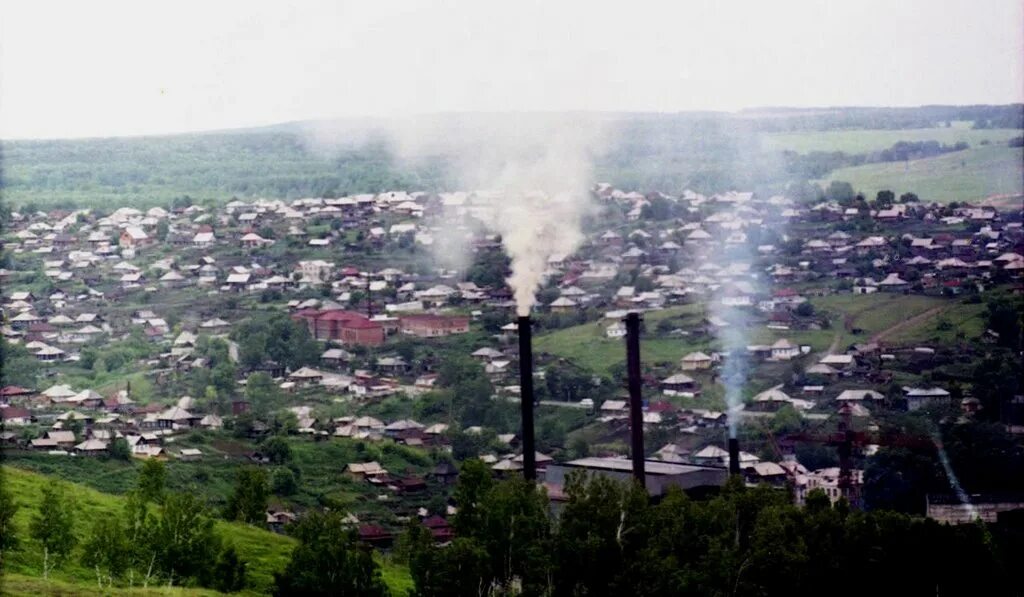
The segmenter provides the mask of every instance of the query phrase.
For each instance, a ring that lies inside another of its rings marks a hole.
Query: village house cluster
[[[158,356],[136,364],[159,384],[164,376],[208,366],[196,349],[204,337],[225,339],[232,361],[239,362],[239,342],[229,332],[259,307],[285,312],[320,344],[320,362],[292,370],[268,360],[259,366],[293,400],[298,432],[327,441],[337,438],[396,442],[412,448],[450,449],[449,424],[441,421],[385,420],[365,415],[317,417],[311,396],[327,396],[359,405],[393,396],[415,397],[436,387],[437,372],[419,370],[391,348],[400,338],[417,344],[481,331],[491,315],[499,322],[468,355],[480,362],[499,399],[517,399],[514,302],[505,284],[476,284],[463,272],[434,266],[430,252],[443,235],[462,235],[475,259],[501,251],[500,239],[473,226],[474,214],[491,198],[480,193],[392,192],[336,198],[231,201],[220,207],[192,205],[141,210],[123,206],[103,215],[87,210],[14,213],[3,242],[14,266],[3,271],[3,338],[23,347],[51,373],[34,386],[0,388],[4,443],[55,455],[104,455],[115,438],[125,438],[134,457],[203,459],[200,448],[175,449],[174,436],[197,429],[216,430],[251,409],[246,400],[234,400],[227,412],[216,412],[197,398],[179,395],[172,401],[137,403],[129,387],[106,392],[62,381],[60,372],[80,365],[85,347],[135,336],[160,347]],[[809,304],[822,295],[888,293],[941,297],[982,292],[994,284],[1022,279],[1024,234],[1020,221],[992,208],[901,203],[881,208],[844,207],[830,202],[802,206],[785,197],[736,192],[705,196],[695,192],[639,194],[597,184],[594,199],[621,217],[593,230],[575,254],[550,256],[547,272],[554,285],[541,291],[540,311],[554,328],[585,324],[598,330],[596,342],[616,342],[625,335],[622,316],[640,310],[649,320],[647,335],[692,348],[670,363],[652,360],[645,375],[644,426],[674,439],[652,455],[662,463],[723,466],[728,455],[720,446],[727,415],[708,395],[720,392],[720,374],[726,360],[742,356],[723,350],[718,340],[724,327],[743,326],[750,340],[742,357],[778,380],[749,398],[742,417],[757,420],[789,407],[810,421],[835,417],[868,422],[876,409],[918,409],[952,400],[950,389],[939,384],[903,387],[897,396],[884,393],[892,380],[891,364],[934,359],[934,347],[870,341],[817,347],[797,337],[843,325],[843,321],[826,322]],[[834,501],[841,496],[837,467],[809,470],[781,451],[770,459],[743,452],[742,471],[751,483],[795,484],[799,501],[813,488],[823,488]],[[424,478],[390,473],[375,461],[343,463],[345,473],[384,491],[403,495],[425,490]],[[629,398],[621,392],[597,403],[589,398],[559,408],[582,408],[613,435],[626,433]],[[523,468],[517,435],[500,432],[495,445],[480,455],[501,475]],[[612,452],[574,459],[537,454],[542,472],[549,464],[617,471]],[[715,305],[657,324],[659,312],[688,305]],[[451,483],[455,470],[441,466],[432,474],[440,483]],[[367,525],[367,540],[386,540],[387,530]],[[978,402],[965,395],[960,405],[966,417],[977,409]],[[539,374],[562,357],[540,353]],[[442,518],[432,530],[440,538],[451,536]],[[268,524],[285,524],[288,513],[271,513]],[[741,323],[719,314],[736,310],[746,314]],[[266,422],[256,421],[251,434],[267,433]],[[40,430],[35,437],[24,437],[20,427]],[[851,471],[853,484],[861,484],[862,471]],[[745,255],[726,261],[713,255]]]

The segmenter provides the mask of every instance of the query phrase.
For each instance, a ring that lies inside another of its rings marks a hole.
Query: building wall
[[[469,319],[464,317],[438,318],[429,318],[409,317],[400,319],[400,328],[402,332],[419,337],[438,337],[469,332]]]
[[[660,496],[665,494],[670,487],[678,487],[685,490],[696,487],[707,486],[723,486],[728,477],[728,471],[724,469],[710,469],[701,470],[675,475],[658,475],[648,472],[645,483],[648,493],[653,496]],[[545,482],[557,485],[564,486],[566,477],[573,471],[586,470],[591,474],[595,474],[621,482],[630,482],[633,478],[631,471],[624,471],[604,469],[584,469],[579,467],[556,464],[549,464],[546,469],[544,478]]]
[[[926,512],[927,517],[944,524],[961,524],[974,522],[976,518],[972,515],[972,506],[964,504],[933,504],[929,503]],[[995,523],[999,513],[1019,509],[1024,509],[1024,502],[1005,502],[1003,503],[990,503],[973,505],[973,509],[978,519],[990,523]]]

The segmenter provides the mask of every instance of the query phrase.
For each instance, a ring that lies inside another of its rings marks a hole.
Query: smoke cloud
[[[718,270],[718,283],[713,290],[708,307],[715,333],[725,358],[721,374],[728,414],[729,438],[735,438],[740,414],[744,407],[743,390],[746,383],[750,365],[748,350],[753,312],[753,306],[746,302],[745,297],[755,296],[761,285],[759,278],[750,268],[755,256],[753,249],[744,237],[742,242],[726,243],[726,236],[744,234],[747,224],[738,205],[720,212],[722,228],[718,230],[718,242],[702,255],[701,263],[714,265]]]
[[[500,236],[511,261],[511,274],[507,281],[513,291],[519,315],[528,315],[536,301],[536,292],[544,283],[548,260],[553,255],[572,253],[583,240],[582,219],[593,207],[590,197],[594,160],[604,147],[606,120],[598,114],[471,114],[424,118],[408,121],[394,130],[399,156],[407,160],[419,160],[441,157],[449,164],[459,188],[473,192],[464,208]],[[448,213],[441,234],[445,238],[435,245],[444,252],[439,257],[449,263],[469,253],[465,234],[455,229],[459,223],[454,214]]]

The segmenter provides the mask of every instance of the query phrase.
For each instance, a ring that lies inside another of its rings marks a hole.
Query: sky
[[[448,1],[204,1],[5,0],[0,6],[0,138],[51,138],[156,134],[262,125],[304,119],[410,115],[433,112],[734,110],[765,106],[910,106],[928,104],[1012,103],[1024,101],[1024,0],[701,1]]]

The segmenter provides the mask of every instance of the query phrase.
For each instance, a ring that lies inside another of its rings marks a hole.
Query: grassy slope
[[[849,344],[867,341],[872,335],[935,307],[945,305],[969,307],[938,298],[925,296],[879,293],[871,295],[840,294],[813,299],[812,303],[819,312],[827,315],[832,323],[830,330],[772,330],[761,326],[751,330],[750,343],[768,344],[784,337],[801,344],[808,344],[817,352],[825,351],[838,337],[837,350],[844,350]],[[610,367],[626,358],[622,339],[607,339],[604,334],[607,320],[570,327],[537,337],[535,341],[537,350],[566,358],[583,367],[599,373],[607,373]],[[710,346],[707,342],[684,338],[648,338],[642,340],[642,352],[645,363],[674,362],[692,350],[707,350]],[[646,315],[645,320],[649,331],[662,319],[669,317],[690,316],[684,321],[697,323],[701,305],[685,305]],[[927,337],[937,321],[933,318],[888,339],[889,343],[914,340],[919,336]],[[854,334],[844,328],[844,318],[847,314],[852,317],[851,328],[861,328],[861,333]]]
[[[623,339],[608,339],[605,334],[607,326],[612,324],[612,320],[602,320],[555,331],[535,338],[535,350],[540,353],[547,352],[570,360],[582,367],[598,373],[607,373],[616,363],[625,362],[625,347]],[[706,343],[692,338],[647,338],[642,339],[641,347],[644,358],[648,363],[665,362],[674,362],[689,352],[706,348]],[[684,321],[698,323],[702,306],[697,304],[691,304],[645,315],[645,327],[652,332],[658,321],[671,317],[686,317]]]
[[[8,485],[20,507],[15,518],[21,544],[19,549],[5,555],[7,571],[13,574],[12,584],[4,587],[3,594],[38,594],[42,592],[53,594],[90,594],[95,592],[95,573],[77,563],[81,553],[75,552],[70,561],[52,575],[56,581],[73,586],[74,590],[66,590],[60,583],[50,586],[39,579],[41,559],[36,542],[28,537],[29,521],[37,510],[42,486],[52,482],[50,477],[6,466],[3,469],[3,482]],[[272,589],[273,573],[283,569],[287,564],[294,542],[291,538],[248,525],[235,523],[217,522],[217,529],[221,536],[235,545],[242,558],[249,563],[249,581],[254,590],[265,593]],[[93,520],[103,516],[118,516],[123,508],[123,498],[97,491],[81,485],[69,484],[69,492],[73,495],[78,509],[75,530],[80,539],[85,537]],[[395,595],[404,595],[411,586],[411,581],[405,569],[385,563],[382,573]],[[188,594],[214,594],[208,591],[188,591]]]
[[[144,589],[140,587],[126,588],[106,588],[100,589],[94,584],[77,583],[52,578],[45,580],[37,576],[27,576],[23,574],[5,574],[0,582],[0,594],[12,596],[23,596],[27,597],[41,595],[64,596],[94,595],[135,596],[179,596],[200,597],[222,595],[222,593],[210,590],[189,588],[169,588],[165,586]]]
[[[987,326],[985,316],[986,308],[985,304],[974,304],[952,303],[946,310],[918,326],[901,330],[888,338],[889,342],[900,344],[920,344],[951,345],[959,340],[970,341],[975,340],[983,334]]]
[[[871,164],[833,171],[823,183],[835,180],[847,181],[871,198],[878,190],[890,189],[898,195],[905,192],[913,192],[926,201],[948,202],[955,201],[978,201],[994,195],[1024,194],[1024,149],[993,145],[985,147],[973,147],[967,150],[907,163],[902,162]]]
[[[812,131],[789,133],[769,133],[761,137],[761,148],[768,150],[791,150],[800,153],[808,153],[814,151],[840,151],[851,154],[867,153],[888,148],[900,141],[920,142],[933,140],[950,146],[961,141],[967,142],[971,147],[978,147],[983,140],[1004,144],[1009,139],[1021,135],[1021,131],[1016,129],[988,129],[976,130],[957,126],[949,128],[935,128],[894,130],[882,129],[818,131]]]

